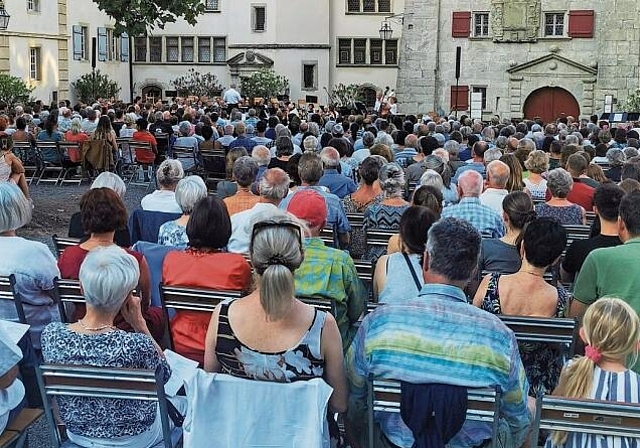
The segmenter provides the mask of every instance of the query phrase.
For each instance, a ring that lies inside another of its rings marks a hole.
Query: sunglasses
[[[298,238],[299,245],[302,251],[303,244],[302,243],[302,234],[301,229],[299,225],[293,222],[283,221],[265,220],[256,223],[253,227],[251,239],[251,246],[253,246],[253,242],[257,234],[264,230],[268,228],[276,228],[278,227],[292,229]]]

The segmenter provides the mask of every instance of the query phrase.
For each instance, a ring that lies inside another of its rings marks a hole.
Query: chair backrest
[[[482,422],[486,423],[492,427],[492,437],[494,440],[497,434],[500,412],[501,391],[499,386],[494,388],[468,388],[467,392],[468,398],[466,420],[471,421]],[[368,404],[367,409],[370,446],[373,439],[373,412],[400,413],[401,391],[401,386],[399,381],[393,380],[378,380],[370,378],[368,384]]]
[[[74,305],[80,304],[84,305],[86,301],[80,286],[79,280],[71,279],[64,279],[56,278],[54,282],[55,284],[55,296],[57,300],[62,321],[66,323],[72,323],[73,320],[70,312],[67,311],[66,305],[71,305],[70,307],[72,310]]]
[[[551,431],[564,431],[594,435],[628,437],[636,439],[640,438],[640,405],[636,404],[569,398],[547,395],[538,398],[536,408],[537,412],[532,431],[532,440],[536,440],[540,430]]]
[[[357,228],[362,228],[364,225],[364,214],[362,213],[347,213],[346,215],[349,222],[352,228],[354,227]]]
[[[335,238],[334,229],[331,227],[324,227],[320,232],[320,238],[324,243],[326,246],[331,247],[335,247]]]
[[[36,141],[36,147],[40,153],[43,161],[54,164],[61,164],[61,157],[57,142],[40,141]]]
[[[363,282],[368,283],[372,282],[374,270],[373,263],[369,260],[361,259],[357,259],[359,260],[354,260],[354,264],[356,268],[359,277]]]
[[[586,221],[586,225],[590,227],[593,223],[595,219],[595,212],[591,211],[586,211],[585,213]]]
[[[131,154],[132,160],[137,162],[146,164],[151,163],[155,160],[155,155],[152,148],[150,143],[141,141],[131,140],[129,143],[129,147]]]
[[[19,158],[24,166],[28,166],[32,167],[37,164],[36,154],[30,142],[26,141],[22,142],[13,142],[13,151],[15,155]]]
[[[298,295],[297,298],[305,304],[310,305],[319,310],[327,312],[331,314],[335,317],[336,313],[337,307],[335,299],[333,299],[317,296],[302,296]]]
[[[57,236],[55,233],[52,237],[53,244],[55,249],[58,259],[62,254],[68,247],[75,246],[79,245],[81,240],[77,238],[61,237]]]
[[[173,349],[173,340],[171,335],[169,319],[169,309],[175,310],[198,311],[211,313],[217,305],[226,300],[242,297],[244,292],[240,291],[204,289],[178,286],[169,286],[161,283],[159,287],[161,304],[165,317],[165,334],[169,335],[171,347]]]
[[[58,147],[63,161],[72,162],[76,163],[81,162],[81,147],[79,142],[71,142],[66,141],[62,142],[58,142]]]
[[[54,447],[58,447],[62,441],[54,415],[52,398],[57,396],[72,397],[85,397],[111,399],[125,399],[157,402],[159,407],[165,448],[171,448],[171,436],[166,397],[164,391],[163,373],[160,365],[156,371],[149,370],[75,365],[65,365],[43,364],[37,367],[37,376],[43,400],[45,415],[51,431],[51,440]]]
[[[366,240],[368,246],[380,246],[386,248],[391,237],[398,234],[398,230],[372,230],[366,229]]]
[[[203,167],[208,177],[216,179],[226,179],[226,158],[224,150],[206,150],[200,149],[200,153],[203,163]]]
[[[0,301],[11,301],[15,308],[17,321],[26,325],[26,319],[20,294],[16,290],[15,286],[16,282],[15,275],[11,274],[10,276],[0,276]]]
[[[520,342],[531,342],[563,344],[567,346],[568,357],[573,357],[578,334],[577,318],[545,318],[516,316],[498,315],[502,322],[514,332],[516,339]]]
[[[565,248],[563,252],[563,257],[566,253],[566,250],[574,241],[588,239],[590,234],[590,226],[586,225],[564,225],[563,227],[565,228],[567,236],[567,240]]]
[[[139,241],[146,241],[154,243],[158,243],[158,235],[160,227],[166,222],[176,220],[183,215],[180,213],[169,213],[143,210],[141,209],[136,209],[131,215],[129,219],[129,228],[132,245]]]

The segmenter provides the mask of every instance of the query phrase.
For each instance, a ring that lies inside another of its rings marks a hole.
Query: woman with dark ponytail
[[[483,271],[507,274],[515,273],[520,269],[521,261],[521,257],[516,247],[516,244],[526,224],[535,219],[536,215],[531,197],[527,194],[521,191],[515,191],[508,194],[504,199],[502,204],[503,212],[502,216],[507,230],[505,236],[499,239],[483,239],[481,255],[478,272],[479,277]]]
[[[221,304],[213,313],[206,338],[204,369],[210,372],[220,372],[243,378],[284,383],[321,377],[334,389],[328,404],[332,412],[345,412],[347,405],[348,393],[344,368],[341,337],[335,320],[331,314],[303,303],[295,298],[294,273],[304,259],[301,225],[287,214],[273,216],[270,220],[257,222],[253,228],[250,249],[251,260],[256,276],[256,290],[248,296]]]
[[[517,244],[522,261],[520,268],[516,273],[507,275],[492,272],[484,277],[475,295],[473,304],[491,313],[518,316],[551,317],[565,317],[569,301],[569,295],[560,284],[556,287],[547,283],[543,277],[548,268],[558,262],[566,243],[566,231],[559,222],[551,218],[538,218],[526,225]],[[519,347],[522,360],[530,384],[529,395],[535,397],[539,393],[550,393],[556,386],[562,365],[561,352],[559,345],[540,343],[520,343]]]

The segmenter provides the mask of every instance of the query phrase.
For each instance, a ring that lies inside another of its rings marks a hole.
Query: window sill
[[[471,41],[484,41],[491,40],[494,38],[491,36],[470,36],[469,39]]]
[[[27,10],[27,14],[34,15],[40,15],[41,13],[41,11],[37,10]]]
[[[571,40],[572,38],[568,36],[543,36],[538,39],[547,41],[550,40],[565,40],[563,41]]]
[[[318,90],[317,86],[313,86],[315,87],[301,87],[301,91],[308,92],[317,92]]]
[[[266,29],[262,30],[260,30],[252,29],[252,32],[255,33],[266,33]]]
[[[207,65],[222,66],[226,65],[226,61],[222,62],[177,62],[159,61],[155,62],[145,61],[134,61],[133,64],[146,65],[161,65],[159,64],[166,65],[178,66],[187,65],[195,65],[202,66]]]
[[[217,10],[205,10],[204,13],[219,13],[223,12],[219,9]]]
[[[398,68],[398,64],[344,64],[338,63],[335,67],[344,68],[394,68]]]

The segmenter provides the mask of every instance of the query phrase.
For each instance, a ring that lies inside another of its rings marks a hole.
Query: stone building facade
[[[446,2],[439,0],[405,0],[405,19],[398,83],[399,109],[405,113],[435,113],[441,115],[457,110],[466,113],[471,111],[471,93],[481,93],[482,116],[486,119],[494,115],[511,118],[532,118],[538,115],[548,122],[563,114],[583,117],[604,112],[605,96],[621,105],[630,94],[640,87],[640,23],[637,19],[640,12],[640,3],[628,0],[613,0],[606,2],[595,0],[479,0]],[[456,46],[461,48],[460,78],[456,84]]]

